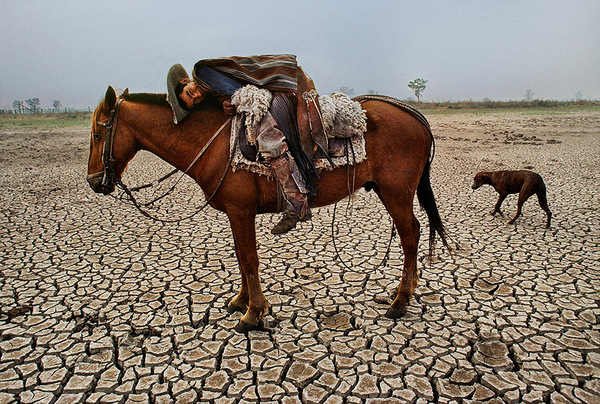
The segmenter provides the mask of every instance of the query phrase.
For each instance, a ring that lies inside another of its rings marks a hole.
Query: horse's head
[[[135,153],[135,143],[127,132],[127,128],[117,128],[120,106],[122,99],[117,97],[115,90],[112,86],[109,86],[103,99],[96,108],[92,117],[90,149],[87,180],[91,188],[98,193],[108,194],[114,191],[115,187],[128,162]]]

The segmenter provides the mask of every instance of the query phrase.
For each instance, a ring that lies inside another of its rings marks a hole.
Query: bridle
[[[103,167],[103,171],[87,175],[87,180],[89,180],[102,177],[102,189],[108,191],[111,186],[119,186],[125,193],[133,205],[145,216],[160,222],[168,223],[179,222],[183,220],[191,218],[204,209],[212,200],[220,188],[231,165],[233,157],[233,148],[230,152],[228,162],[217,186],[210,197],[206,201],[202,207],[190,215],[183,218],[172,220],[166,220],[155,217],[145,210],[133,195],[132,191],[139,190],[154,185],[152,184],[143,185],[130,190],[115,173],[114,166],[117,161],[113,156],[113,151],[114,139],[117,127],[119,107],[123,99],[119,98],[114,108],[110,111],[108,120],[105,122],[96,122],[96,124],[106,128],[104,139],[104,144],[102,157]],[[173,186],[166,193],[144,206],[150,205],[170,193],[181,179],[195,164],[204,154],[208,148],[228,124],[233,120],[230,116],[213,135],[196,156]],[[174,174],[180,170],[176,169],[154,183],[158,183]]]
[[[116,161],[113,156],[113,148],[117,125],[119,108],[123,99],[119,98],[116,103],[115,107],[110,111],[108,120],[105,122],[96,122],[96,124],[106,128],[104,139],[104,144],[102,157],[103,167],[103,171],[87,175],[87,180],[102,177],[102,189],[107,190],[111,185],[115,185],[119,181],[115,173],[114,168]]]

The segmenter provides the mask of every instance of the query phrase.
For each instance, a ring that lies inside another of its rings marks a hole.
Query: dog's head
[[[473,183],[471,187],[473,190],[477,189],[483,185],[485,184],[489,184],[490,180],[488,174],[484,172],[480,172],[475,175]]]

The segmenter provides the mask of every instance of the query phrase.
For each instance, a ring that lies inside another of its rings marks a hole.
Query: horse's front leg
[[[259,264],[256,241],[255,224],[255,215],[228,214],[234,239],[236,255],[238,260],[242,279],[242,284],[239,295],[231,301],[228,307],[229,311],[246,311],[245,315],[241,318],[236,330],[243,332],[255,329],[260,327],[262,322],[264,315],[268,310],[269,305],[262,291],[258,269]]]
[[[240,264],[239,268],[241,275],[241,282],[242,282],[240,290],[237,296],[230,301],[227,307],[227,311],[230,313],[239,312],[244,313],[247,311],[249,300],[249,296],[247,282],[246,278]],[[239,262],[239,256],[238,258],[238,264]]]

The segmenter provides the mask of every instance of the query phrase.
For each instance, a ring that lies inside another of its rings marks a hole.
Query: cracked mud
[[[314,210],[313,219],[283,237],[270,235],[276,214],[258,217],[257,228],[263,290],[271,305],[263,330],[241,335],[233,330],[242,314],[229,314],[225,307],[238,291],[240,277],[226,216],[211,209],[179,224],[164,224],[147,219],[121,201],[93,194],[85,182],[88,142],[88,128],[4,130],[0,133],[1,200],[0,223],[0,403],[165,403],[304,402],[308,403],[425,402],[590,403],[600,401],[600,173],[600,111],[578,111],[571,113],[439,113],[428,116],[437,140],[431,179],[441,213],[455,248],[452,254],[438,245],[433,263],[426,261],[428,222],[415,204],[421,226],[419,267],[422,276],[405,318],[394,321],[383,317],[401,277],[402,253],[396,237],[385,260],[392,222],[375,195],[361,190],[352,201],[338,204],[333,232],[343,263],[337,258],[332,239],[333,206]],[[504,217],[487,215],[497,197],[492,188],[469,189],[476,171],[526,168],[540,173],[546,182],[550,208],[554,215],[551,229],[544,229],[545,216],[534,197],[527,201],[522,215],[513,226],[506,223],[516,208],[516,196],[509,196],[503,205]],[[201,192],[186,179],[161,204],[157,214],[184,217],[202,204]],[[135,158],[123,180],[132,185],[148,182],[169,171],[169,167],[148,154]]]

